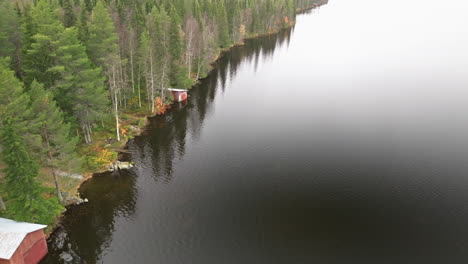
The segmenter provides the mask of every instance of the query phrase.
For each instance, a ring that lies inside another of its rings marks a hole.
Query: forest
[[[293,26],[298,11],[312,7],[321,1],[314,0],[89,0],[0,0],[0,216],[22,221],[49,224],[64,210],[69,194],[79,183],[69,175],[89,173],[107,165],[115,159],[115,149],[138,131],[147,116],[162,114],[173,99],[167,88],[188,89],[209,73],[220,54],[234,45],[241,45],[245,39],[275,32]]]

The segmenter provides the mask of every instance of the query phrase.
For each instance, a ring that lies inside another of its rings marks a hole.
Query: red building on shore
[[[186,100],[187,100],[188,96],[187,92],[189,91],[181,89],[176,89],[170,88],[167,90],[170,91],[172,94],[175,102],[182,102]]]
[[[0,218],[0,264],[37,264],[47,253],[47,246],[43,230],[46,226],[42,225],[19,222],[14,221],[2,218]]]

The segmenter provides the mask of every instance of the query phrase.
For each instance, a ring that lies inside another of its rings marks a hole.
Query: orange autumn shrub
[[[108,165],[112,163],[116,157],[116,153],[106,148],[100,146],[96,146],[91,150],[94,152],[92,157],[90,159],[92,163],[92,166],[97,168],[101,168]]]
[[[125,128],[121,127],[120,128],[120,132],[121,136],[126,136],[127,134],[127,130]]]
[[[156,97],[155,100],[155,114],[157,115],[161,115],[165,113],[167,109],[162,100],[160,97]]]

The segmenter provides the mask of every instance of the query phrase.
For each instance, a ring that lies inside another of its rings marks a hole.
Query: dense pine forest
[[[169,87],[189,89],[199,80],[206,77],[221,52],[249,37],[276,32],[294,24],[297,12],[321,2],[317,0],[57,0],[0,0],[0,170],[0,215],[17,220],[49,224],[61,211],[67,199],[67,195],[77,184],[70,175],[94,171],[116,159],[114,149],[127,138],[132,136],[142,124],[144,117],[164,113],[166,106],[172,102],[171,94],[166,91]]]

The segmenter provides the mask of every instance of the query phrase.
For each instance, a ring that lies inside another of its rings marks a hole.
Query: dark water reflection
[[[68,211],[63,226],[49,241],[50,253],[43,263],[466,263],[468,259],[468,106],[468,71],[467,30],[460,27],[466,20],[464,2],[453,0],[448,8],[433,0],[392,1],[393,5],[382,5],[381,1],[362,0],[356,1],[336,0],[317,12],[301,16],[295,29],[272,36],[247,42],[245,47],[236,48],[221,59],[216,70],[191,92],[187,104],[177,106],[166,115],[152,119],[147,131],[127,145],[137,166],[129,172],[99,176],[84,184],[79,192],[91,202]],[[452,15],[444,20],[432,21],[432,11]]]

